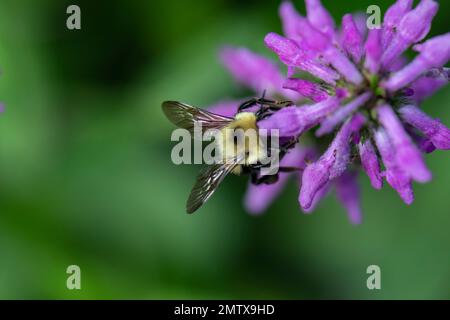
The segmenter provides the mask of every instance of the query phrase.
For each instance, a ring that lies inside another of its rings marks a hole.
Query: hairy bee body
[[[235,166],[231,172],[234,174],[239,175],[243,172],[243,166],[250,166],[257,163],[267,155],[266,151],[259,138],[257,123],[257,119],[254,113],[248,112],[241,112],[236,115],[233,121],[220,130],[220,138],[216,140],[217,149],[223,162],[228,162],[234,159],[243,159],[240,163]]]

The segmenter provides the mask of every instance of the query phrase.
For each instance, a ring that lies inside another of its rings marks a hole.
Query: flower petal
[[[423,133],[426,137],[430,139],[433,144],[437,149],[444,150],[450,150],[450,129],[445,126],[438,120],[430,117],[415,106],[411,105],[407,105],[409,106],[402,107],[399,112],[403,120],[417,129]]]
[[[286,137],[299,136],[307,130],[316,125],[329,113],[335,110],[339,107],[339,99],[335,97],[331,97],[326,100],[320,102],[316,104],[299,107],[294,106],[281,109],[269,117],[258,122],[258,127],[261,129],[279,129],[279,133],[280,137]]]
[[[311,204],[309,208],[307,209],[302,208],[302,211],[307,214],[312,213],[316,209],[320,202],[329,192],[331,183],[326,183],[321,189],[317,191]],[[300,179],[301,181],[301,177],[300,175]]]
[[[380,166],[378,161],[378,157],[374,148],[370,140],[371,139],[367,139],[363,142],[361,141],[358,145],[359,152],[361,163],[363,168],[370,180],[371,184],[374,188],[378,190],[382,188],[383,183],[380,170]]]
[[[418,147],[420,151],[421,151],[424,153],[431,153],[435,151],[437,149],[436,148],[430,139],[426,137],[415,134],[412,134],[412,136]]]
[[[302,184],[299,197],[299,201],[301,206],[304,210],[308,210],[312,204],[317,192],[325,186],[330,180],[338,177],[345,171],[350,160],[350,149],[349,140],[352,134],[353,133],[358,131],[365,121],[364,117],[359,114],[356,114],[344,124],[325,153],[315,162],[307,166],[304,171],[302,178]]]
[[[330,84],[334,85],[336,80],[340,78],[339,74],[330,68],[321,64],[313,59],[311,55],[300,48],[298,44],[293,40],[285,38],[275,33],[269,33],[264,40],[267,47],[276,53],[283,63],[290,67],[295,67],[307,72],[320,79]]]
[[[332,157],[322,157],[317,161],[311,164],[307,165],[303,173],[301,187],[299,197],[299,202],[301,207],[305,212],[309,212],[312,206],[318,192],[322,189],[329,183],[330,171],[335,161],[335,157],[331,156]]]
[[[308,20],[302,17],[303,18],[298,20],[299,26],[298,30],[306,47],[304,48],[306,49],[314,51],[317,53],[319,53],[323,51],[331,45],[331,39],[326,35],[313,26]]]
[[[384,16],[382,38],[383,48],[386,48],[391,42],[392,38],[395,34],[399,24],[402,19],[408,12],[412,10],[413,0],[398,0],[390,7],[389,7]]]
[[[406,132],[400,120],[389,105],[382,105],[377,108],[378,116],[380,122],[386,130],[386,131],[389,136],[396,151],[396,159],[397,163],[401,163],[404,171],[413,179],[419,182],[426,182],[430,181],[432,177],[431,173],[426,166],[421,155],[420,151],[416,148],[411,139]]]
[[[370,99],[372,95],[370,92],[366,92],[357,97],[346,105],[340,108],[322,121],[320,128],[316,132],[316,136],[322,136],[326,134],[330,133],[334,130],[337,125],[343,122],[353,113],[360,107],[366,103]]]
[[[319,102],[325,100],[329,97],[327,93],[323,90],[319,84],[307,80],[290,78],[285,81],[282,88],[293,90],[299,93],[303,96],[308,98],[316,102]]]
[[[359,63],[363,54],[363,38],[358,29],[352,15],[350,14],[345,14],[342,20],[342,43],[343,47],[352,58],[355,63]]]
[[[357,85],[359,84],[364,80],[361,74],[354,64],[339,50],[335,46],[331,46],[323,52],[323,57],[342,75],[349,81]]]
[[[283,34],[288,38],[297,41],[301,40],[301,38],[298,30],[299,28],[299,23],[301,19],[305,19],[298,13],[291,1],[285,1],[280,4],[279,10],[279,15],[281,19],[283,30]]]
[[[368,35],[367,40],[365,46],[365,51],[366,55],[365,60],[365,66],[372,74],[376,74],[379,72],[382,53],[381,36],[381,29],[370,29]]]
[[[349,219],[352,224],[360,224],[362,221],[362,217],[360,205],[360,190],[357,179],[358,176],[356,171],[347,171],[338,178],[336,180],[336,191],[338,199],[346,209]]]
[[[333,179],[339,176],[346,170],[348,165],[350,161],[350,139],[353,135],[357,134],[367,119],[359,113],[357,113],[351,118],[347,120],[341,128],[334,139],[330,147],[326,152],[331,152],[331,150],[335,154],[336,160],[331,170],[330,175],[330,179]]]
[[[409,46],[422,40],[428,33],[430,29],[432,20],[438,10],[438,4],[432,0],[422,0],[416,8],[408,12],[401,20],[398,27],[398,31],[392,39],[384,52],[382,59],[382,64],[384,68],[388,68],[396,58],[406,51]]]
[[[308,20],[314,27],[330,37],[333,37],[334,33],[335,24],[333,19],[329,12],[325,9],[320,0],[305,0],[307,15]]]
[[[285,90],[281,87],[284,80],[283,76],[275,63],[264,57],[252,52],[245,48],[235,48],[227,47],[221,51],[220,56],[223,63],[237,81],[253,89],[257,94],[261,94],[264,90],[270,96],[277,93],[287,94],[289,98],[299,98],[298,94],[291,91]]]
[[[404,172],[398,163],[396,159],[396,154],[394,146],[392,144],[388,135],[384,129],[380,127],[375,133],[374,136],[378,150],[381,156],[386,170],[385,173],[386,179],[390,186],[397,191],[403,201],[407,204],[411,204],[414,200],[414,195],[411,182],[411,178]]]
[[[399,71],[391,75],[391,76],[385,84],[385,87],[391,91],[395,91],[407,85],[419,77],[424,72],[432,68],[439,68],[446,64],[450,58],[450,33],[435,37],[430,39],[418,47],[420,54],[408,65]]]
[[[428,76],[424,75],[413,82],[410,86],[414,93],[412,97],[416,102],[422,102],[426,98],[432,95],[437,91],[444,86],[449,83],[448,76],[444,76],[441,72],[438,76]]]

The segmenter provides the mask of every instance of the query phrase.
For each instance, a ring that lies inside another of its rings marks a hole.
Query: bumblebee
[[[274,101],[263,97],[250,99],[239,106],[237,114],[232,118],[219,115],[176,101],[166,101],[162,103],[162,109],[169,120],[177,126],[188,130],[194,137],[194,127],[201,125],[202,134],[211,129],[220,130],[221,138],[215,140],[216,145],[222,161],[204,167],[200,172],[188,198],[186,206],[187,213],[193,213],[209,199],[226,176],[231,173],[238,175],[250,175],[252,184],[268,184],[275,183],[278,179],[278,173],[273,175],[261,175],[261,169],[269,165],[261,160],[273,151],[269,144],[262,144],[258,136],[257,144],[249,144],[248,137],[244,136],[244,143],[237,143],[235,132],[239,131],[244,134],[249,130],[253,130],[258,133],[258,122],[282,108],[293,105],[292,101]],[[294,146],[297,140],[293,139],[280,145],[278,150],[280,159]],[[296,170],[298,168],[286,167],[280,167],[278,172],[284,172]],[[248,112],[247,109],[253,108],[259,106],[257,112]]]

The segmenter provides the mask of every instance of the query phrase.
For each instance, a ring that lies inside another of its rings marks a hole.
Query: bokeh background
[[[249,94],[234,83],[217,59],[218,49],[225,44],[242,45],[275,58],[263,45],[262,39],[268,31],[281,31],[277,10],[280,1],[197,0],[133,1],[76,1],[0,1],[0,99],[6,107],[0,118],[0,298],[81,299],[176,299],[254,298],[297,299],[331,298],[354,299],[450,298],[450,158],[444,151],[425,156],[434,174],[433,182],[425,185],[415,184],[416,201],[408,208],[388,186],[378,192],[371,189],[367,178],[361,175],[364,221],[360,226],[350,225],[344,211],[331,194],[313,215],[304,215],[299,211],[296,184],[294,180],[265,215],[254,217],[241,208],[246,182],[238,177],[228,178],[211,200],[195,215],[184,214],[185,202],[198,170],[196,166],[174,166],[170,160],[172,126],[163,116],[160,105],[163,100],[174,99],[205,106],[224,98],[242,97]],[[363,11],[371,4],[379,4],[383,13],[391,1],[324,1],[336,19],[348,12]],[[428,113],[450,124],[449,88],[442,90],[423,105]],[[82,12],[82,31],[66,30],[66,7],[78,3]],[[382,273],[382,290],[369,291],[366,287],[366,267],[372,264],[380,265]],[[441,0],[441,9],[433,24],[432,34],[448,32],[450,2]],[[72,264],[80,265],[82,274],[82,291],[66,289],[66,267]],[[303,1],[295,0],[296,7],[304,13]]]

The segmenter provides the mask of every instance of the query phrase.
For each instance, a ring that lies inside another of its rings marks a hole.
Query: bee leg
[[[259,177],[254,180],[252,180],[252,184],[256,185],[267,184],[272,184],[278,181],[278,174],[274,175],[268,175]]]
[[[281,158],[288,153],[290,149],[291,149],[295,146],[298,141],[298,138],[295,138],[289,141],[285,144],[280,147],[280,152],[279,157]]]
[[[250,176],[251,180],[251,183],[255,185],[259,184],[258,183],[258,177],[259,179],[257,171],[252,171]]]
[[[304,169],[296,167],[279,167],[279,172],[290,172],[303,171]]]
[[[264,105],[256,112],[256,116],[258,120],[258,121],[266,118],[273,114],[275,112],[268,106]]]
[[[252,107],[256,104],[258,103],[258,99],[254,98],[252,99],[251,99],[242,103],[238,108],[238,113],[244,110]]]
[[[260,120],[264,119],[271,115],[275,112],[283,108],[288,107],[294,105],[294,103],[293,102],[288,100],[284,101],[276,101],[264,99],[259,99],[258,103],[262,106],[261,107],[256,114],[259,121]]]
[[[291,101],[287,100],[283,101],[277,101],[270,103],[266,104],[268,105],[270,110],[276,111],[286,107],[292,106],[295,104]]]

